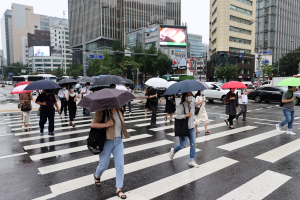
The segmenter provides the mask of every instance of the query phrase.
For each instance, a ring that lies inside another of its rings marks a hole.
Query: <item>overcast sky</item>
[[[182,22],[187,22],[188,26],[188,33],[198,34],[203,36],[203,42],[208,44],[209,40],[209,0],[182,0]],[[63,17],[63,11],[66,11],[66,18],[68,18],[68,0],[1,0],[0,13],[1,19],[6,9],[11,9],[11,4],[14,3],[26,5],[34,7],[34,13],[56,17]],[[0,40],[0,49],[2,49],[1,38]]]

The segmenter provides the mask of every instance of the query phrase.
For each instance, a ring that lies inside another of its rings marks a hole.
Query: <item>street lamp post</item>
[[[278,51],[278,64],[277,77],[279,77],[279,59],[280,53]],[[291,43],[295,42],[293,41],[295,40],[291,40]],[[277,48],[280,49],[280,48],[281,47]]]
[[[2,81],[1,81],[2,83],[2,87],[6,87],[4,85],[4,70],[3,61],[3,57],[0,57],[1,61],[2,75]]]
[[[258,50],[258,58],[257,56],[258,62],[258,75],[257,88],[260,88],[260,67],[261,53],[260,36],[259,23],[257,23],[258,25],[258,30],[257,28],[258,32],[258,47],[259,45]],[[252,23],[250,24],[252,24],[258,21],[254,20],[250,22]]]

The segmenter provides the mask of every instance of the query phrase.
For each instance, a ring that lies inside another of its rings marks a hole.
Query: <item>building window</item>
[[[265,19],[264,26],[264,30],[267,31],[268,31],[269,17],[270,16],[266,16]]]
[[[69,35],[69,32],[65,32],[65,35]]]
[[[240,53],[240,51],[244,51],[244,54],[251,54],[251,50],[241,49],[237,48],[229,47],[229,51],[232,52],[236,53]]]
[[[35,59],[35,62],[42,62],[44,60],[40,59]]]
[[[53,59],[53,62],[61,62],[61,59]]]
[[[215,48],[212,52],[212,54],[216,53],[216,49]]]
[[[230,18],[230,20],[245,24],[250,25],[253,23],[251,21],[236,17],[231,15]]]
[[[51,59],[45,59],[42,61],[47,62],[51,62]]]
[[[217,18],[213,21],[212,25],[213,27],[216,22],[217,22]]]
[[[234,42],[246,44],[250,44],[249,45],[251,44],[251,40],[242,39],[233,37],[229,37],[229,41]]]
[[[213,17],[216,12],[217,12],[217,8],[213,11],[212,15]]]
[[[252,15],[252,11],[251,11],[241,8],[231,5],[230,4],[230,9],[233,10],[243,13],[248,15]]]
[[[236,0],[239,1],[248,5],[252,6],[252,2],[247,0]]]
[[[213,36],[216,32],[217,30],[217,27],[212,33]]]
[[[36,67],[40,67],[44,65],[42,64],[35,64]]]
[[[212,41],[212,45],[214,45],[216,43],[217,39],[215,39]]]
[[[212,8],[214,6],[217,1],[218,0],[214,0],[213,5],[212,3]]]
[[[243,29],[242,29],[235,27],[230,26],[229,29],[231,31],[237,32],[249,35],[251,35],[251,31]]]
[[[251,60],[249,59],[237,59],[237,63],[247,64],[251,64]]]

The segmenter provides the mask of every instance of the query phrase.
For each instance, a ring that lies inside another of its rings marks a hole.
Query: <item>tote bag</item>
[[[189,132],[188,123],[189,118],[185,118],[187,119],[175,119],[175,136],[189,136]],[[185,109],[183,104],[180,104],[183,106],[184,110],[184,114],[186,114]]]

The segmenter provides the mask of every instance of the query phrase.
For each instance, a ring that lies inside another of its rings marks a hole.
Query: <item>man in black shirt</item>
[[[149,125],[157,127],[155,126],[157,126],[156,121],[157,109],[158,103],[158,99],[160,99],[160,95],[159,95],[157,90],[154,86],[153,88],[149,90],[148,95],[149,101],[149,105],[152,112],[151,123],[151,124]]]
[[[59,114],[59,108],[56,99],[54,95],[50,93],[50,89],[49,91],[48,89],[43,91],[45,92],[41,94],[37,97],[36,102],[38,104],[41,106],[40,116],[40,120],[39,124],[40,128],[40,133],[43,134],[44,126],[44,125],[47,121],[47,119],[48,117],[49,125],[48,127],[49,135],[54,135],[54,122],[55,110],[53,106],[55,105],[57,109],[57,110]]]

